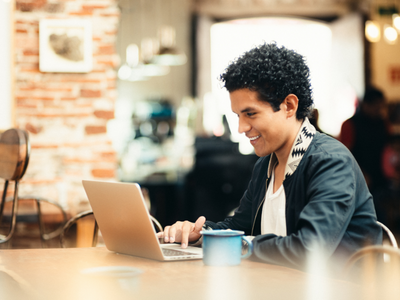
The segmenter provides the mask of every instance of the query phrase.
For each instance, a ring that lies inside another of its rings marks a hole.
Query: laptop
[[[197,247],[188,247],[183,250],[179,244],[160,244],[158,239],[140,188],[139,184],[135,183],[125,183],[83,180],[82,182],[90,204],[102,235],[106,248],[110,251],[162,261],[190,260],[202,258],[202,249]]]

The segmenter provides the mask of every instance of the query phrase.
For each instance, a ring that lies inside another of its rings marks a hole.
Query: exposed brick
[[[112,30],[110,31],[105,31],[104,34],[113,36],[118,34],[118,31],[116,30]]]
[[[113,45],[105,45],[103,46],[99,46],[98,50],[98,54],[104,55],[105,54],[113,54],[115,53],[115,49]]]
[[[51,113],[53,112],[45,113],[41,113],[33,112],[29,111],[29,112],[24,113],[24,115],[29,116],[34,116],[38,118],[76,118],[87,117],[91,114],[87,113]]]
[[[39,54],[39,50],[37,49],[27,49],[23,51],[23,55],[28,56],[35,55],[33,56],[38,56]]]
[[[61,97],[60,100],[67,101],[73,101],[77,100],[77,97]]]
[[[34,49],[39,49],[39,41],[38,37],[30,37],[30,35],[16,35],[14,44],[16,49],[31,49],[36,48]]]
[[[59,79],[60,82],[70,82],[87,83],[101,83],[101,80],[92,78],[86,78],[82,76],[76,76],[72,77],[67,75]]]
[[[114,117],[114,111],[108,111],[100,110],[96,110],[94,113],[94,114],[97,118],[106,119],[113,119]]]
[[[101,9],[106,8],[109,6],[106,4],[101,4],[97,3],[99,4],[86,4],[82,5],[82,7],[84,10],[88,10]]]
[[[21,91],[32,91],[36,89],[36,87],[32,85],[28,85],[30,86],[20,86],[17,88]]]
[[[114,178],[115,176],[115,170],[113,169],[93,169],[91,172],[94,177],[99,178]]]
[[[64,158],[63,161],[66,164],[77,164],[90,163],[94,163],[99,162],[99,160],[91,159],[74,158]]]
[[[53,183],[56,183],[60,181],[61,180],[57,178],[53,179],[26,179],[26,176],[23,180],[24,183],[26,183],[38,185],[45,185]]]
[[[21,73],[22,72],[37,73],[41,73],[39,69],[39,64],[34,64],[32,65],[21,66],[20,68]]]
[[[17,96],[16,99],[19,100],[34,100],[49,101],[53,101],[54,99],[54,97],[41,97],[33,96],[29,97],[25,96]]]
[[[34,149],[55,149],[59,148],[59,145],[47,143],[45,144],[42,143],[42,144],[31,143],[31,148]]]
[[[47,0],[16,0],[16,10],[19,10],[25,12],[29,12],[43,7],[47,2]]]
[[[101,13],[100,16],[105,17],[119,17],[120,15],[120,13]]]
[[[89,10],[81,10],[83,11],[70,12],[69,15],[74,16],[89,16],[93,15],[93,11]]]
[[[96,108],[97,99],[110,101],[116,91],[115,65],[110,61],[116,60],[115,47],[118,19],[114,16],[118,11],[116,0],[16,0],[16,8],[14,30],[15,68],[15,115],[16,125],[27,130],[31,136],[31,144],[35,154],[24,178],[24,185],[27,190],[34,190],[37,195],[56,199],[60,181],[68,185],[68,202],[73,211],[83,196],[81,184],[75,184],[85,177],[96,176],[102,178],[116,178],[116,163],[117,157],[113,150],[111,141],[106,134],[106,121],[115,115],[110,108]],[[71,16],[95,16],[95,22],[108,25],[103,28],[94,28],[94,50],[95,56],[94,71],[87,73],[39,72],[39,21],[44,18],[49,19],[67,19]],[[104,62],[98,63],[98,58]]]
[[[86,126],[85,129],[86,134],[90,135],[95,134],[100,134],[108,132],[106,126]]]
[[[102,159],[102,161],[116,161],[116,153],[114,152],[104,152],[100,154]]]
[[[102,95],[102,94],[100,90],[94,90],[82,89],[80,92],[81,97],[91,98],[95,98],[103,96]]]
[[[45,11],[51,13],[60,13],[64,11],[65,7],[64,3],[48,3],[45,7]]]
[[[35,134],[37,134],[42,131],[42,126],[35,126],[30,123],[28,123],[25,125],[25,129],[29,132]]]
[[[23,101],[17,101],[17,104],[18,108],[37,108],[37,105],[36,104],[26,103]]]
[[[116,62],[112,60],[105,60],[99,59],[98,58],[97,63],[100,64],[112,67],[114,67],[112,68],[116,67]]]

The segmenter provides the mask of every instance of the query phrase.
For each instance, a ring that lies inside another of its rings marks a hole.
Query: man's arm
[[[304,175],[308,177],[306,196],[310,199],[301,212],[296,225],[296,232],[285,237],[278,236],[271,234],[257,236],[253,241],[254,247],[254,256],[266,262],[301,269],[305,268],[310,259],[319,254],[325,263],[337,249],[343,238],[349,225],[355,210],[355,193],[357,176],[362,176],[360,172],[353,172],[354,162],[349,155],[331,155],[327,154],[315,160]],[[354,242],[354,249],[363,246]],[[363,230],[368,231],[368,227]]]

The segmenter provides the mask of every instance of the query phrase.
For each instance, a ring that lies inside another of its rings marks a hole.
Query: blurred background
[[[275,41],[304,55],[310,68],[316,111],[314,121],[322,131],[339,139],[342,123],[356,112],[367,86],[373,85],[384,93],[386,108],[383,118],[390,128],[385,154],[380,162],[388,183],[379,204],[380,217],[395,230],[400,231],[400,166],[399,162],[400,106],[400,82],[399,1],[379,0],[85,0],[0,0],[0,37],[3,42],[0,51],[0,132],[14,126],[29,132],[32,151],[29,166],[20,186],[20,194],[33,194],[55,199],[71,216],[89,208],[81,179],[112,180],[140,183],[148,192],[150,211],[164,226],[182,219],[194,220],[201,214],[214,221],[222,220],[237,206],[249,180],[256,158],[248,141],[237,133],[237,118],[230,113],[229,97],[217,78],[234,58],[260,43]],[[78,48],[82,56],[72,56]],[[62,45],[59,53],[54,45]]]

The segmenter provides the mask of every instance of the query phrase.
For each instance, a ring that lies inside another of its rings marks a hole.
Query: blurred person
[[[319,110],[314,108],[311,115],[310,120],[309,118],[310,123],[314,126],[317,131],[321,133],[324,133],[320,127],[319,126]]]
[[[339,140],[350,150],[361,168],[370,191],[373,196],[378,219],[383,222],[387,221],[387,213],[383,202],[387,196],[386,191],[388,183],[383,170],[383,152],[389,140],[389,136],[390,128],[386,119],[386,100],[382,91],[373,87],[368,87],[365,91],[363,100],[359,102],[358,108],[353,116],[342,124]]]
[[[158,233],[158,237],[168,243],[180,243],[184,249],[190,243],[197,245],[201,244],[201,230],[225,229],[241,230],[253,238],[254,251],[251,258],[268,263],[306,270],[309,262],[315,257],[322,255],[321,267],[327,265],[334,274],[339,274],[347,258],[361,247],[382,242],[382,232],[377,223],[373,202],[362,173],[351,153],[338,141],[324,134],[317,132],[308,119],[313,105],[309,69],[305,62],[304,57],[291,50],[272,43],[258,46],[245,53],[230,64],[220,78],[229,93],[233,112],[237,114],[239,119],[239,132],[245,133],[259,158],[254,167],[252,177],[238,207],[233,215],[218,223],[207,220],[201,215],[195,222],[183,221],[165,227],[164,232]]]
[[[400,189],[400,135],[396,135],[391,137],[387,145],[383,151],[382,162],[383,172],[386,178],[390,181],[392,188]]]
[[[389,136],[389,126],[386,120],[386,101],[383,92],[373,87],[370,87],[366,89],[363,101],[360,102],[355,114],[349,119],[342,124],[339,140],[351,151],[358,163],[364,175],[371,192],[373,192],[385,186],[386,182],[383,172],[382,161],[383,150],[387,144]]]

